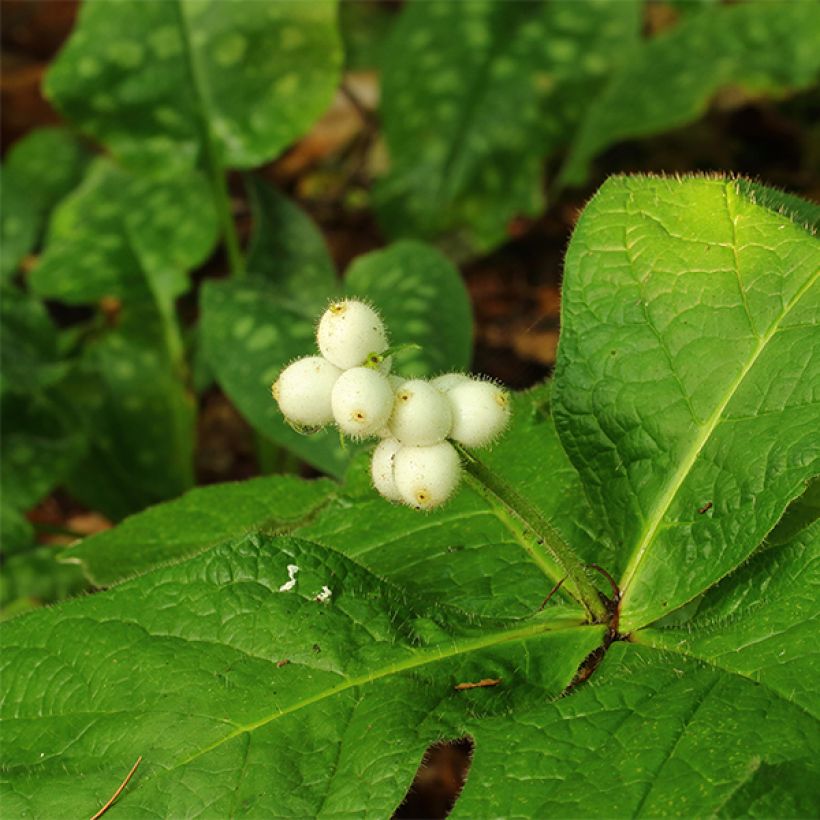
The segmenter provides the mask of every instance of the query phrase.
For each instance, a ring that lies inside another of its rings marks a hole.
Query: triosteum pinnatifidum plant
[[[558,362],[552,382],[510,395],[508,428],[486,449],[457,445],[464,483],[446,502],[423,513],[378,497],[363,459],[355,460],[343,483],[278,475],[198,489],[64,550],[104,591],[13,619],[3,626],[3,816],[91,816],[104,805],[139,758],[141,764],[112,808],[111,816],[387,817],[400,805],[428,745],[443,739],[470,737],[475,747],[469,774],[452,814],[463,817],[814,817],[818,803],[820,749],[817,642],[820,313],[817,207],[737,179],[618,177],[603,185],[579,219],[566,256]],[[338,418],[332,395],[342,378],[361,369],[390,384],[388,407],[372,432],[407,435],[395,403],[406,384],[392,384],[384,364],[401,358],[381,332],[343,359],[323,347],[292,406],[284,371],[277,390],[284,410],[302,425],[351,424],[350,412],[374,410],[345,396]],[[453,443],[459,429],[434,411],[434,436]],[[612,575],[612,588],[590,563]]]

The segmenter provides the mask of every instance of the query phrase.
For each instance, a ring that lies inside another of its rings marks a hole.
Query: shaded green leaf
[[[745,2],[737,4],[720,4],[687,17],[672,29],[646,42],[620,70],[588,109],[561,175],[563,181],[572,184],[584,181],[590,160],[604,148],[621,140],[651,135],[683,125],[702,116],[716,91],[732,85],[755,95],[776,95],[815,84],[820,68],[820,57],[816,45],[820,32],[820,8],[814,3]]]
[[[288,529],[310,517],[327,501],[335,486],[332,482],[324,480],[307,481],[291,476],[273,476],[232,483],[195,488],[177,499],[151,508],[126,519],[116,528],[87,538],[63,550],[60,556],[62,562],[81,565],[87,576],[96,586],[105,586],[233,540],[245,532],[259,530],[273,532]]]
[[[123,298],[146,297],[145,271],[149,271],[167,281],[166,290],[177,295],[187,289],[186,272],[201,263],[212,251],[217,238],[216,215],[207,183],[200,174],[192,173],[158,179],[130,174],[106,159],[99,159],[92,164],[81,186],[62,202],[52,218],[44,252],[30,278],[31,287],[40,295],[73,303],[92,302],[106,296]]]
[[[376,192],[381,221],[394,236],[432,237],[455,233],[457,243],[470,249],[485,250],[505,239],[508,221],[519,214],[534,215],[543,208],[541,159],[563,143],[583,114],[583,103],[638,41],[640,4],[636,2],[509,3],[481,0],[464,4],[442,0],[407,4],[384,49],[381,111],[391,166]]]
[[[70,385],[70,401],[85,425],[90,443],[88,455],[71,474],[69,485],[72,493],[89,506],[116,520],[156,502],[175,497],[194,485],[193,465],[195,410],[193,399],[165,345],[161,318],[152,306],[145,304],[124,310],[118,326],[87,346]]]
[[[80,567],[59,564],[56,559],[59,551],[53,547],[39,547],[21,554],[8,557],[0,568],[0,618],[10,617],[23,607],[21,602],[26,602],[29,608],[55,602],[80,593],[89,586]]]
[[[335,24],[335,3],[323,0],[262,3],[251,0],[171,0],[149,4],[138,0],[121,0],[115,4],[91,1],[82,5],[75,30],[46,77],[46,93],[62,113],[132,166],[180,170],[201,164],[213,147],[221,162],[234,167],[251,167],[269,160],[302,134],[328,105],[338,80],[341,52]]]
[[[559,694],[585,655],[601,640],[601,628],[580,626],[573,615],[514,623],[467,623],[461,614],[414,601],[337,553],[301,540],[253,537],[144,576],[103,593],[15,619],[2,627],[4,678],[4,809],[12,813],[85,815],[97,811],[139,753],[144,758],[138,774],[120,798],[117,809],[124,813],[315,816],[364,814],[386,816],[400,803],[427,744],[445,734],[460,732],[480,715],[503,715]],[[501,680],[497,687],[460,692],[454,686],[488,677]],[[315,599],[326,585],[332,594],[325,604]],[[296,579],[293,589],[281,589],[291,575]],[[493,752],[479,744],[477,755]]]
[[[276,189],[257,177],[249,176],[246,181],[252,208],[254,227],[247,255],[246,267],[250,276],[268,282],[281,298],[303,307],[310,312],[316,311],[338,290],[337,274],[322,234],[315,224],[302,210]]]
[[[817,240],[788,218],[743,198],[735,183],[716,179],[615,178],[605,184],[580,219],[567,256],[555,398],[556,424],[564,446],[579,471],[596,514],[608,523],[613,541],[622,545],[616,567],[622,574],[624,629],[634,629],[689,601],[743,561],[757,547],[820,465],[816,396],[820,378],[816,326],[820,310]]]
[[[44,128],[32,131],[12,146],[7,155],[3,169],[3,206],[0,227],[0,243],[2,247],[2,260],[0,274],[3,278],[14,272],[24,256],[35,248],[40,237],[50,210],[78,184],[89,157],[88,152],[69,131],[61,128]]]

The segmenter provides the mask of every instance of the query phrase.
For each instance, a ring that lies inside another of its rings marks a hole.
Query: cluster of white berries
[[[392,358],[385,327],[375,310],[361,301],[349,299],[333,303],[322,316],[317,327],[317,342],[321,355],[298,359],[284,369],[271,391],[288,423],[303,431],[320,428],[334,422],[343,433],[357,439],[375,436],[382,439],[372,455],[371,476],[375,488],[387,499],[425,510],[446,502],[458,484],[461,471],[460,456],[448,438],[470,448],[487,445],[502,432],[508,423],[510,412],[507,392],[491,382],[456,373],[447,373],[432,380],[406,379],[390,374]]]

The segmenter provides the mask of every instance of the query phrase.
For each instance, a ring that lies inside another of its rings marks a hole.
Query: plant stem
[[[561,568],[572,583],[578,598],[593,621],[599,623],[607,622],[609,615],[598,591],[590,579],[585,566],[558,532],[534,505],[521,496],[514,488],[498,476],[463,446],[456,445],[472,485],[482,495],[500,502],[511,515],[535,536],[538,543]]]
[[[215,148],[209,135],[208,140],[208,161],[216,205],[221,225],[230,270],[233,278],[242,278],[245,274],[245,261],[241,250],[235,223],[232,215],[230,198],[224,169],[216,154]]]

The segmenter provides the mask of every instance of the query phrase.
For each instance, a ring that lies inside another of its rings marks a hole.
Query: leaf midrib
[[[647,520],[637,544],[631,555],[621,580],[620,587],[623,592],[622,599],[622,606],[625,611],[630,588],[654,542],[665,516],[704,448],[719,425],[727,407],[771,340],[781,328],[782,322],[816,282],[820,273],[818,272],[808,278],[765,335],[761,336],[753,353],[709,418],[700,428],[698,435],[694,437],[687,452],[676,470],[672,473]]]
[[[197,751],[178,763],[160,773],[164,775],[186,765],[244,734],[249,734],[279,719],[319,703],[343,692],[395,675],[501,644],[534,638],[547,633],[581,629],[591,629],[603,632],[603,627],[586,625],[582,619],[563,618],[559,620],[539,621],[520,628],[497,631],[460,642],[456,642],[447,650],[438,645],[417,653],[412,657],[354,677],[348,678],[335,685],[303,699],[283,709],[273,712],[258,720],[238,726],[220,739]]]

